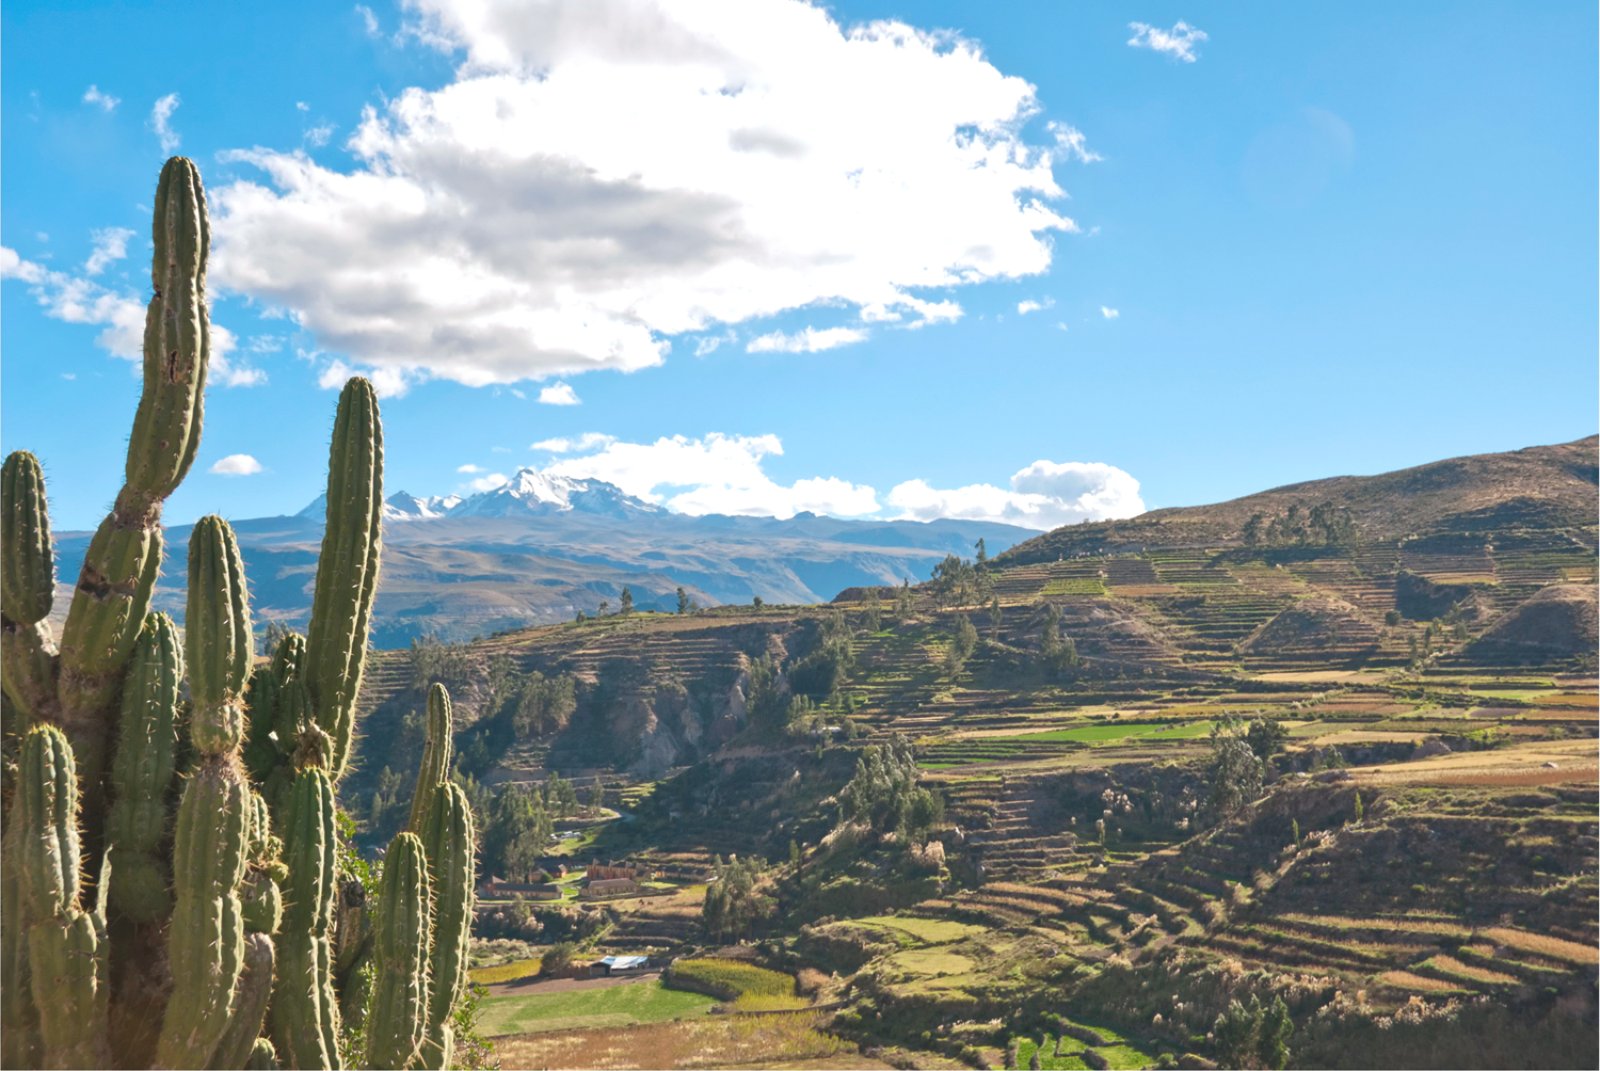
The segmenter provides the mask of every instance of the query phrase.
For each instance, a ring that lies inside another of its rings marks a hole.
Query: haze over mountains
[[[514,627],[570,620],[579,612],[594,614],[604,601],[615,611],[623,585],[630,587],[638,609],[675,610],[679,585],[700,606],[750,602],[756,596],[770,603],[820,603],[847,587],[921,582],[947,553],[971,556],[980,537],[993,554],[1038,533],[1029,529],[984,521],[861,521],[801,513],[789,518],[679,514],[625,493],[611,482],[548,475],[526,468],[498,488],[469,496],[419,496],[401,490],[386,498],[383,566],[374,624],[375,645],[399,647],[424,634],[457,641]],[[304,629],[326,508],[323,495],[294,515],[232,521],[244,552],[257,622],[275,620]],[[65,533],[60,537],[61,577],[76,577],[89,534]],[[190,527],[169,528],[167,576],[179,576]],[[182,581],[158,589],[158,606],[181,616]]]

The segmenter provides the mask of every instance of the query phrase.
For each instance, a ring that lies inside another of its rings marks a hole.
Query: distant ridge
[[[1600,506],[1597,484],[1599,437],[1591,436],[1568,443],[1448,459],[1374,476],[1341,476],[1292,484],[1213,505],[1158,509],[1127,520],[1087,523],[1059,528],[1014,546],[998,558],[998,565],[1022,565],[1123,548],[1221,547],[1241,543],[1243,527],[1254,513],[1274,517],[1297,503],[1303,510],[1325,502],[1349,511],[1360,540],[1390,540],[1431,533],[1463,533],[1522,528],[1544,529],[1593,526]]]

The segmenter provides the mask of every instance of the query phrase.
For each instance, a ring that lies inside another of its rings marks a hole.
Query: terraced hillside
[[[500,740],[470,771],[489,784],[601,775],[622,816],[584,835],[586,857],[638,860],[660,879],[641,900],[588,908],[591,950],[667,955],[716,945],[696,909],[719,858],[764,857],[775,910],[749,933],[764,964],[794,973],[819,972],[831,1031],[899,1066],[1135,1066],[1219,1058],[1218,1016],[1283,1001],[1294,1066],[1586,1066],[1595,1063],[1598,872],[1595,539],[1592,468],[1589,511],[1520,509],[1503,528],[1444,527],[1330,546],[1118,543],[1045,561],[1014,553],[953,579],[912,589],[851,589],[826,608],[723,608],[682,615],[636,614],[504,634],[427,657],[382,653],[368,686],[359,794],[384,762],[402,768],[406,720],[435,664],[458,695],[458,744]],[[901,735],[913,743],[922,786],[939,794],[945,815],[919,845],[854,830],[838,800],[864,746]],[[1214,731],[1274,719],[1283,733],[1265,746],[1264,783],[1231,812],[1217,802]],[[576,680],[576,712],[559,731],[497,737],[508,685],[533,672]],[[773,724],[754,715],[762,664],[777,667],[779,688],[812,687],[815,655],[843,635],[836,680]],[[1461,496],[1473,517],[1504,518],[1486,503],[1510,501],[1487,492]],[[884,861],[911,847],[924,864],[915,881]],[[1555,447],[1522,466],[1582,452]],[[848,842],[851,870],[830,871]]]

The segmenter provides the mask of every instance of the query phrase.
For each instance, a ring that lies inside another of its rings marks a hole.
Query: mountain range
[[[992,522],[846,520],[806,513],[780,518],[675,513],[627,493],[608,481],[546,475],[529,467],[498,488],[467,496],[419,496],[399,490],[384,501],[384,551],[373,638],[378,647],[400,647],[425,634],[456,641],[511,628],[570,620],[578,613],[595,614],[605,602],[614,610],[626,585],[640,610],[675,610],[680,585],[696,605],[825,602],[848,586],[919,583],[946,554],[970,555],[980,537],[993,554],[1038,533]],[[305,627],[326,507],[321,496],[293,515],[231,521],[244,552],[256,620]],[[90,533],[63,533],[59,541],[60,577],[76,578]],[[157,607],[182,615],[182,568],[170,558],[165,573],[177,581],[158,588]],[[181,555],[188,542],[189,526],[168,528],[168,555]]]

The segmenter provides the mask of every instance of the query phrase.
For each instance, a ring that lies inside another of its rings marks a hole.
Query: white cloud
[[[108,289],[92,279],[52,270],[22,258],[10,247],[0,246],[0,279],[16,279],[26,284],[46,316],[63,322],[102,327],[95,343],[113,356],[132,361],[142,360],[146,305],[132,296]],[[266,382],[266,373],[259,369],[231,363],[230,355],[236,347],[236,338],[227,327],[213,322],[211,326],[211,351],[208,381],[226,387],[256,386]]]
[[[556,453],[583,452],[600,449],[617,441],[614,436],[595,432],[588,432],[574,438],[562,437],[542,440],[531,444],[530,449]]]
[[[181,136],[171,128],[170,121],[173,114],[180,105],[181,99],[177,93],[169,93],[156,101],[152,109],[150,120],[151,129],[157,134],[162,151],[171,154],[180,146]]]
[[[565,383],[557,383],[541,389],[538,398],[540,404],[560,406],[574,406],[582,403],[572,387]]]
[[[361,368],[353,367],[335,358],[318,375],[318,386],[328,390],[340,390],[351,377],[364,376],[370,380],[376,393],[380,398],[395,397],[405,394],[410,384],[399,369],[380,367]]]
[[[1051,121],[1046,125],[1063,155],[1083,163],[1091,163],[1103,160],[1102,156],[1087,147],[1086,136],[1079,130],[1067,123],[1056,121]]]
[[[585,456],[564,458],[545,467],[544,472],[556,475],[602,479],[639,498],[664,505],[677,512],[698,515],[710,513],[786,517],[802,511],[848,516],[868,515],[880,509],[874,488],[831,477],[802,478],[787,486],[774,481],[762,468],[765,458],[782,454],[782,442],[774,435],[742,436],[711,433],[702,438],[675,436],[650,443],[609,442],[601,449]]]
[[[254,148],[224,158],[258,167],[265,178],[222,185],[214,191],[216,284],[292,311],[320,346],[361,364],[478,385],[660,364],[674,336],[711,331],[816,304],[892,308],[925,299],[922,319],[950,320],[960,306],[927,299],[927,291],[1044,272],[1052,262],[1052,232],[1072,231],[1051,166],[1073,154],[1056,138],[1036,143],[1022,132],[1040,108],[1031,85],[994,67],[971,40],[888,21],[843,27],[823,8],[795,0],[482,0],[410,0],[406,38],[449,50],[463,59],[453,81],[439,89],[410,88],[364,113],[349,143],[356,169],[336,172],[301,154]]]
[[[329,141],[336,128],[334,124],[325,122],[313,126],[305,131],[304,138],[307,144],[315,148],[325,146]]]
[[[371,8],[363,4],[356,4],[354,10],[362,22],[364,31],[368,36],[375,37],[380,36],[380,28],[376,17]]]
[[[864,341],[869,337],[866,331],[854,328],[840,327],[817,329],[809,326],[796,333],[773,332],[756,337],[747,343],[746,351],[752,353],[769,352],[802,353],[818,352]]]
[[[1055,303],[1053,298],[1046,297],[1040,300],[1026,299],[1019,302],[1016,307],[1018,314],[1025,315],[1053,307]]]
[[[1207,40],[1209,35],[1179,19],[1169,31],[1140,22],[1129,23],[1129,28],[1135,32],[1127,42],[1130,47],[1144,48],[1171,55],[1182,62],[1193,63],[1197,58],[1193,48],[1198,44]]]
[[[1103,318],[1107,320],[1117,319],[1120,315],[1119,309],[1109,307],[1102,305],[1100,311]]]
[[[119,98],[100,91],[95,84],[91,84],[86,90],[81,98],[83,103],[95,105],[107,112],[114,111],[121,102]]]
[[[1145,511],[1137,480],[1122,469],[1100,463],[1037,461],[1012,475],[1009,489],[983,483],[952,489],[937,489],[920,479],[903,482],[892,489],[887,496],[889,506],[899,510],[901,518],[927,520],[942,517],[998,521],[1038,529],[1047,529],[1078,522],[1132,517]]]
[[[263,471],[263,467],[258,460],[250,455],[241,453],[226,456],[213,463],[209,470],[213,474],[234,477],[253,475]]]
[[[295,101],[295,108],[301,112],[310,112],[310,105],[304,101]]]
[[[493,491],[509,482],[509,478],[501,473],[491,473],[472,480],[468,482],[467,486],[471,491],[478,492]]]
[[[470,463],[459,465],[456,471],[462,474],[476,474],[484,471],[480,466]]]
[[[127,242],[134,236],[134,231],[128,228],[112,227],[92,231],[93,249],[84,266],[84,270],[90,275],[97,275],[111,264],[127,256]]]

